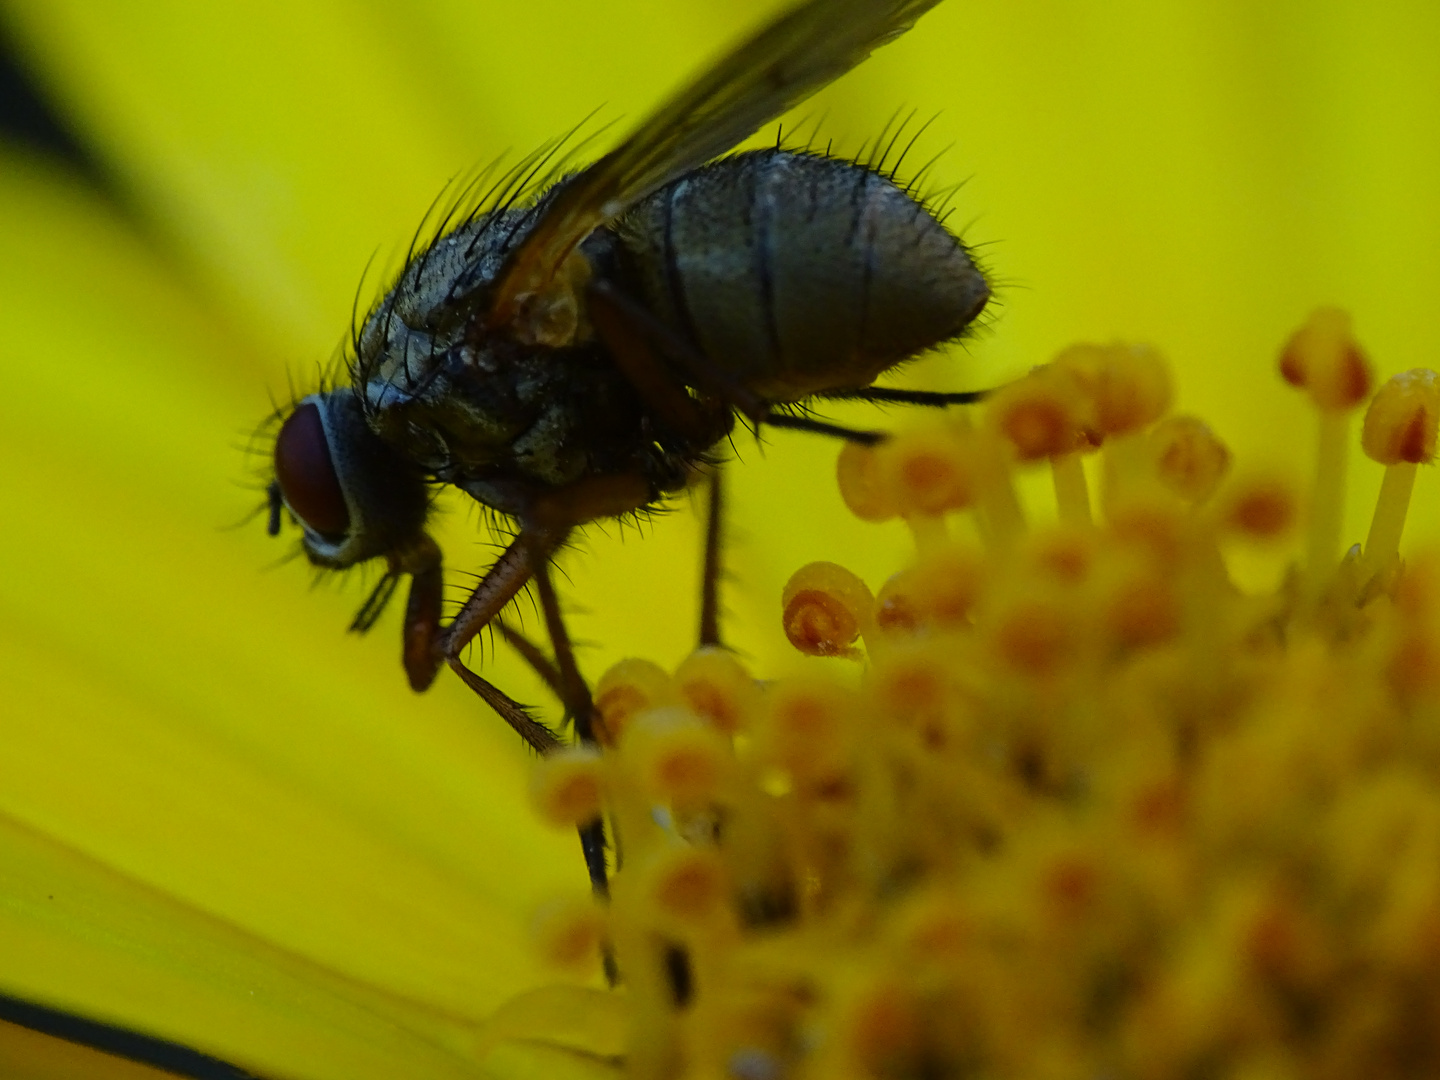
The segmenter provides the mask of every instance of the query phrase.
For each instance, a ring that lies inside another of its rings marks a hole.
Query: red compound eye
[[[300,405],[284,422],[277,437],[274,454],[275,475],[287,506],[312,531],[331,538],[344,537],[350,525],[348,508],[335,470],[318,407],[310,401]]]

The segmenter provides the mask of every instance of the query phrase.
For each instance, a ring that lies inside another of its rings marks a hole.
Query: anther
[[[1117,343],[1109,346],[1077,345],[1065,350],[1054,360],[1054,366],[1068,373],[1088,398],[1095,434],[1101,438],[1134,432],[1158,419],[1170,408],[1172,388],[1168,365],[1157,350],[1148,345]]]
[[[660,913],[672,920],[683,923],[700,923],[710,918],[725,901],[727,891],[725,869],[717,853],[711,850],[684,847],[665,851],[647,869],[649,898]]]
[[[1387,466],[1364,550],[1364,571],[1372,578],[1396,559],[1411,497],[1417,465],[1433,461],[1440,418],[1440,377],[1428,369],[1415,369],[1392,377],[1380,388],[1366,413],[1362,434],[1362,448],[1372,459]]]
[[[1291,531],[1299,516],[1299,500],[1293,487],[1280,479],[1264,476],[1245,476],[1234,481],[1224,493],[1218,510],[1220,524],[1229,531],[1251,540],[1265,542],[1281,539]]]
[[[1371,365],[1352,334],[1350,316],[1339,308],[1323,307],[1313,312],[1308,320],[1290,339],[1282,350],[1279,366],[1282,376],[1293,385],[1306,390],[1321,410],[1347,410],[1358,406],[1369,394],[1373,379]]]
[[[1079,387],[1071,372],[1063,368],[1046,367],[997,390],[987,403],[986,420],[1013,450],[1017,458],[1025,463],[1071,452],[1090,445],[1082,430],[1082,409],[1084,404]]]
[[[923,620],[941,629],[960,629],[968,626],[970,616],[981,594],[986,573],[986,564],[978,552],[956,543],[948,543],[926,551],[920,558],[913,571],[912,585],[916,609]]]
[[[532,925],[532,938],[542,959],[550,966],[580,972],[592,971],[600,954],[601,946],[607,935],[607,921],[605,911],[588,898],[583,900],[566,900],[546,905],[537,912]]]
[[[874,522],[886,521],[899,515],[899,511],[894,494],[881,477],[876,448],[847,440],[842,447],[837,462],[837,481],[842,499],[853,514],[862,520]]]
[[[1428,369],[1414,369],[1394,376],[1381,386],[1366,411],[1361,439],[1362,448],[1371,459],[1388,466],[1401,463],[1426,464],[1434,458],[1440,414],[1440,376]]]
[[[619,742],[627,725],[639,713],[647,709],[677,703],[678,696],[670,676],[659,666],[647,660],[627,659],[616,664],[603,675],[595,686],[594,702],[599,719],[596,725],[596,737],[603,746],[612,747]]]
[[[1005,665],[1016,672],[1044,678],[1056,672],[1077,653],[1080,645],[1079,632],[1069,610],[1054,600],[1035,598],[1013,602],[994,615],[992,630],[993,646],[998,657]]]
[[[782,594],[783,624],[788,639],[801,652],[817,656],[842,656],[856,658],[860,655],[852,646],[866,629],[874,603],[873,597],[862,581],[850,571],[834,563],[816,562],[803,567],[791,577]]]
[[[725,734],[734,734],[748,727],[759,704],[760,690],[754,679],[728,650],[712,646],[699,649],[684,660],[675,672],[674,681],[682,699],[693,711]]]
[[[877,449],[880,465],[879,477],[893,494],[900,514],[907,516],[935,516],[969,506],[975,498],[975,463],[969,442],[952,429],[937,424],[903,433],[888,441]]]
[[[763,726],[763,752],[775,764],[798,776],[811,776],[823,772],[844,757],[852,719],[853,704],[849,694],[833,682],[819,677],[801,677],[784,680],[770,688],[765,701],[766,722]]]
[[[672,707],[647,711],[628,726],[620,751],[631,764],[648,796],[662,803],[687,808],[702,806],[713,801],[730,767],[732,756],[728,739],[687,709]]]
[[[1163,484],[1182,499],[1193,504],[1202,503],[1212,496],[1230,468],[1231,454],[1208,425],[1196,417],[1183,415],[1170,417],[1159,423],[1149,436],[1150,445],[1155,458],[1157,475]]]
[[[541,818],[555,826],[584,824],[594,820],[601,813],[604,785],[602,764],[599,753],[591,747],[576,746],[559,749],[541,758],[532,774],[531,791],[532,803]]]

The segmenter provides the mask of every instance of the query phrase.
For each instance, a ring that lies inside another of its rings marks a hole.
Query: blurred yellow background
[[[506,151],[521,155],[599,110],[602,146],[778,5],[745,0],[613,0],[225,3],[6,0],[0,11],[46,87],[109,167],[128,209],[122,213],[45,163],[12,150],[0,156],[0,376],[0,682],[1,990],[146,1028],[294,1075],[465,1075],[447,1055],[469,1022],[539,977],[522,930],[537,900],[585,885],[574,837],[546,832],[525,811],[526,754],[511,733],[451,677],[416,698],[399,670],[398,610],[362,640],[343,632],[366,591],[361,574],[313,589],[302,561],[273,567],[296,540],[270,541],[258,519],[232,529],[260,501],[241,445],[276,400],[307,392],[343,337],[368,259],[392,273],[423,213],[448,180]],[[901,39],[806,104],[785,125],[855,154],[900,111],[928,124],[905,166],[936,160],[927,187],[958,185],[951,219],[980,250],[999,287],[993,323],[967,346],[915,363],[892,381],[935,390],[991,386],[1081,339],[1154,341],[1175,363],[1181,409],[1205,415],[1242,459],[1309,468],[1311,414],[1273,375],[1278,344],[1320,302],[1345,306],[1382,374],[1435,362],[1440,352],[1440,9],[1430,0],[1253,3],[1053,0],[1014,6],[947,0]],[[744,463],[731,471],[726,634],[760,676],[789,663],[777,620],[781,584],[803,562],[836,558],[877,586],[905,557],[904,529],[850,520],[833,488],[835,446],[797,433],[736,439]],[[639,531],[595,527],[563,562],[573,629],[591,677],[628,654],[674,665],[695,640],[700,531],[687,500]],[[494,553],[479,516],[452,498],[443,536],[454,594]],[[486,649],[483,670],[522,701],[545,696],[511,655]],[[1381,470],[1356,460],[1347,539],[1361,538]],[[1421,477],[1410,538],[1439,532],[1435,478]],[[851,406],[829,414],[869,425],[874,412]]]

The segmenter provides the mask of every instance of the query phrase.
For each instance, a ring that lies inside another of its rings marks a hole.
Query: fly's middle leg
[[[562,745],[553,731],[530,715],[529,711],[464,664],[460,654],[480,631],[498,617],[500,612],[526,584],[564,537],[523,529],[479,582],[436,644],[436,653],[461,679],[465,684],[495,710],[537,753],[546,754]]]

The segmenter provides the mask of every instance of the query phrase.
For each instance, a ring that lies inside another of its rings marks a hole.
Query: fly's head
[[[354,392],[346,387],[309,395],[300,401],[284,420],[276,436],[273,459],[274,478],[269,487],[269,532],[278,535],[283,509],[302,527],[304,552],[314,565],[340,570],[383,555],[393,563],[423,538],[429,498],[424,476],[372,431]]]
[[[386,570],[350,625],[353,631],[366,632],[381,615],[404,574],[413,577],[405,615],[403,662],[413,689],[427,689],[438,669],[442,591],[441,552],[424,528],[430,502],[426,474],[372,431],[357,395],[348,387],[314,393],[301,400],[283,421],[276,437],[273,455],[274,478],[268,485],[270,535],[277,535],[285,512],[303,528],[302,546],[311,563],[327,569],[344,569],[375,558],[385,558]]]

